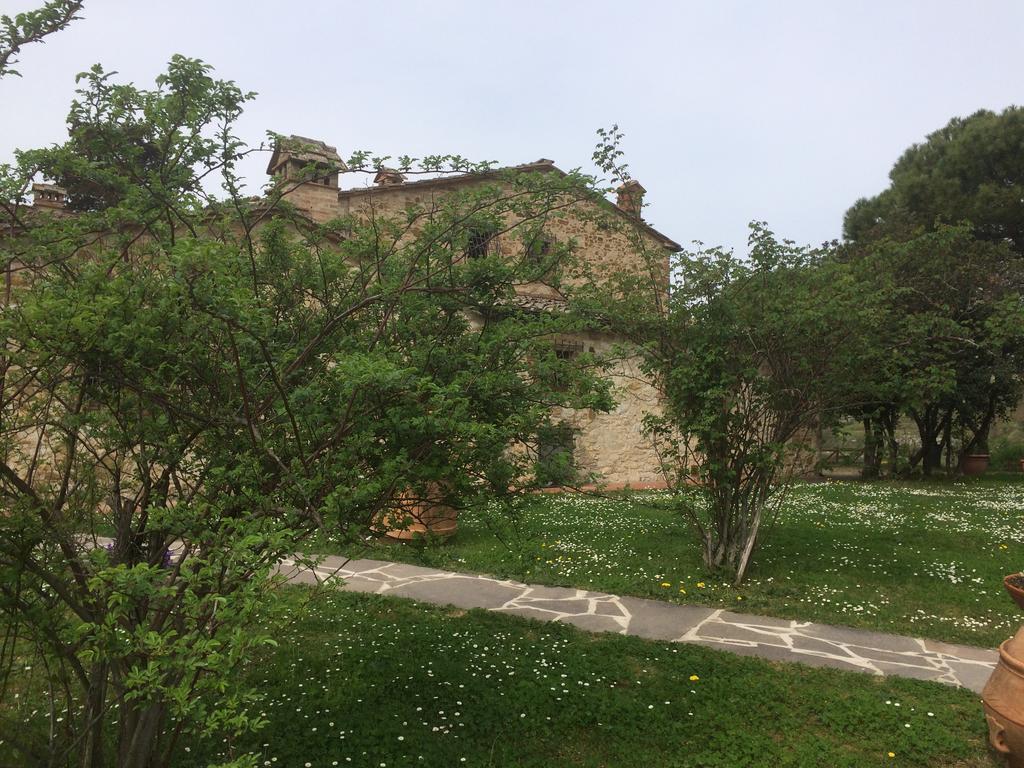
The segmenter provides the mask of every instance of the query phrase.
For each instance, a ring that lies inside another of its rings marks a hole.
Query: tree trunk
[[[864,432],[863,465],[861,473],[862,477],[866,479],[877,478],[879,469],[879,462],[877,434],[877,428],[871,417],[866,417],[862,420]]]
[[[758,502],[756,511],[749,531],[737,564],[734,585],[738,587],[742,582],[751,556],[756,542],[763,510],[763,505]]]
[[[822,418],[819,413],[816,419],[814,437],[814,465],[816,473],[819,477],[822,473],[822,465],[824,458],[824,442]]]
[[[87,731],[81,754],[81,768],[92,768],[105,765],[104,742],[106,703],[106,684],[108,672],[106,665],[98,664],[91,667],[89,679],[90,686],[86,693],[85,707],[82,717],[83,728]]]
[[[946,423],[951,416],[948,412],[943,420],[939,418],[940,414],[939,405],[928,405],[922,414],[911,409],[911,414],[918,428],[921,441],[921,446],[911,459],[912,469],[920,462],[924,476],[930,477],[935,469],[941,467],[944,443],[941,439]]]
[[[941,468],[942,460],[942,444],[934,442],[934,437],[932,437],[929,443],[922,447],[923,454],[922,469],[925,477],[930,477],[936,468]]]
[[[945,447],[945,469],[947,474],[951,474],[952,468],[952,418],[946,418],[945,427],[943,431],[943,444]]]
[[[127,711],[121,713],[120,743],[117,768],[149,768],[155,761],[159,736],[166,716],[166,707],[162,704],[150,704],[138,708],[132,707]]]
[[[715,546],[714,537],[710,529],[704,536],[703,547],[703,560],[706,570],[711,571],[716,570],[718,566],[715,561]]]
[[[893,408],[887,408],[883,413],[881,420],[885,442],[888,453],[888,477],[895,477],[897,474],[898,456],[899,445],[896,437],[896,423],[898,419],[898,414]]]
[[[990,430],[995,417],[995,398],[990,395],[987,409],[978,425],[972,429],[971,438],[962,447],[959,464],[962,464],[964,457],[974,453],[987,453]]]
[[[883,450],[885,442],[885,434],[881,418],[876,416],[872,420],[873,438],[875,449],[875,458],[874,477],[880,477],[882,473]]]

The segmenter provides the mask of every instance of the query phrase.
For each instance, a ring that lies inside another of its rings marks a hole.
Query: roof
[[[67,191],[66,189],[57,185],[49,183],[32,183],[32,192],[53,192],[66,195]]]
[[[555,173],[563,177],[568,175],[556,166],[553,160],[542,158],[530,163],[493,169],[488,171],[464,173],[456,175],[436,177],[397,184],[389,184],[370,187],[358,187],[338,191],[338,200],[373,194],[386,194],[410,188],[424,189],[434,187],[456,186],[465,182],[493,178],[510,171],[529,173]],[[683,247],[641,219],[602,197],[599,201],[610,210],[626,219],[656,239],[667,249],[673,251],[680,251]]]
[[[281,137],[276,143],[268,164],[267,173],[271,175],[279,165],[289,159],[295,159],[304,163],[310,163],[327,165],[336,170],[343,172],[347,169],[337,152],[336,148],[322,141],[296,135],[291,135],[286,137]]]

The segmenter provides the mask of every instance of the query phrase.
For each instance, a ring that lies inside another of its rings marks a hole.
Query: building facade
[[[620,339],[595,331],[552,339],[557,354],[571,356],[584,351],[616,360],[610,376],[617,405],[608,413],[585,410],[563,410],[553,415],[566,429],[548,438],[549,444],[536,446],[540,458],[553,451],[569,451],[580,483],[594,479],[610,487],[656,487],[663,484],[657,454],[643,430],[644,414],[661,411],[659,394],[641,372],[638,358],[621,353]],[[268,163],[267,172],[287,185],[286,199],[299,211],[318,223],[344,217],[398,216],[410,207],[429,209],[443,204],[444,198],[463,188],[494,181],[490,173],[471,173],[407,181],[402,173],[386,169],[377,171],[371,184],[341,187],[347,170],[335,148],[315,139],[293,136],[279,141]],[[620,218],[628,227],[603,227],[591,216],[561,216],[545,222],[544,237],[575,244],[575,258],[598,272],[636,268],[638,241],[656,257],[665,291],[669,286],[669,257],[681,247],[642,220],[644,189],[637,181],[630,181],[619,188],[616,203],[580,202],[584,207],[600,206],[603,214]],[[540,282],[517,287],[517,293],[525,299],[557,304],[561,297],[557,290]],[[527,173],[566,175],[551,161],[544,159],[510,169]],[[503,242],[500,233],[480,246],[512,251],[518,244]]]

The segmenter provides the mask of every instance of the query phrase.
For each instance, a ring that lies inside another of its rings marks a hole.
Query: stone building
[[[397,171],[380,170],[370,185],[341,187],[338,180],[348,171],[335,148],[316,140],[293,136],[281,141],[272,154],[266,172],[290,184],[286,199],[309,218],[321,222],[343,216],[363,217],[399,214],[411,205],[429,208],[457,190],[494,180],[500,171],[428,178],[410,181]],[[571,452],[573,466],[579,470],[579,478],[594,476],[609,486],[651,487],[662,484],[656,453],[641,429],[645,412],[659,410],[659,395],[641,373],[636,359],[620,355],[612,376],[617,405],[611,412],[567,411],[554,415],[566,427],[537,447],[540,457],[556,452]],[[544,223],[544,237],[576,243],[576,258],[597,270],[618,270],[636,267],[638,242],[658,256],[654,262],[664,265],[658,278],[667,291],[669,282],[669,256],[681,246],[643,221],[641,214],[645,190],[637,181],[630,181],[619,188],[616,202],[584,202],[577,205],[595,207],[629,227],[602,227],[590,216],[566,216]],[[553,339],[558,355],[572,356],[584,351],[600,355],[611,353],[618,340],[605,334],[595,332]],[[553,288],[540,282],[519,286],[517,292],[525,300],[557,304],[561,295]],[[566,175],[549,160],[543,159],[511,169],[525,173]],[[515,247],[498,236],[481,242],[481,248]]]

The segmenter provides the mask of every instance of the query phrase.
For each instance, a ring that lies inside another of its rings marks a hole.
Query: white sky
[[[860,196],[875,194],[887,184],[887,172],[902,150],[958,115],[1024,103],[1024,3],[1019,0],[738,1],[479,0],[265,2],[261,0],[87,0],[83,19],[43,44],[24,49],[18,67],[24,77],[0,79],[0,162],[11,160],[13,150],[61,141],[76,74],[96,62],[145,88],[175,52],[213,64],[217,74],[259,94],[240,122],[241,138],[258,144],[267,129],[323,139],[346,157],[355,148],[393,155],[454,153],[511,164],[549,157],[563,168],[590,167],[596,129],[619,122],[632,174],[648,189],[646,219],[681,244],[696,240],[746,251],[746,222],[765,219],[779,235],[813,245],[840,235],[843,212]],[[254,189],[264,182],[264,157],[245,167]],[[11,14],[43,3],[0,0],[0,12]]]

